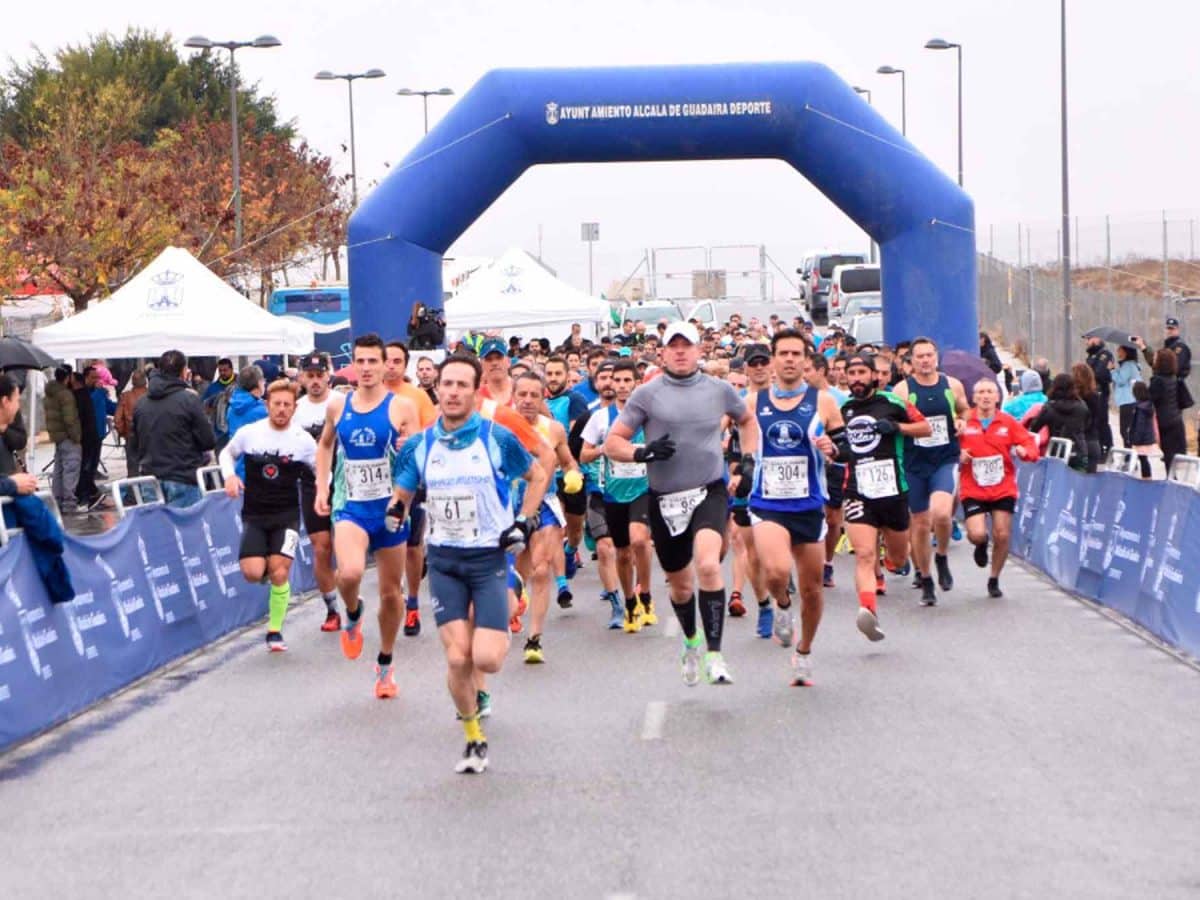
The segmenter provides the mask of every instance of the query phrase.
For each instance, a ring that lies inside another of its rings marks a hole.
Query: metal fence
[[[980,328],[1028,364],[1038,357],[1046,357],[1055,373],[1085,357],[1085,343],[1080,336],[1092,327],[1109,326],[1143,337],[1151,348],[1162,346],[1165,316],[1174,315],[1180,320],[1182,339],[1200,353],[1200,304],[1184,303],[1178,300],[1073,287],[1073,359],[1063,359],[1063,297],[1061,280],[1056,273],[1048,274],[1029,267],[1019,268],[981,254],[978,258],[978,312]],[[1200,366],[1194,366],[1188,383],[1193,396],[1200,396]],[[1149,368],[1142,359],[1144,375],[1149,378]]]

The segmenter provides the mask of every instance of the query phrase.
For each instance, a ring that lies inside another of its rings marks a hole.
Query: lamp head
[[[271,35],[262,35],[253,39],[252,46],[258,48],[271,48],[281,46],[281,41],[277,38]]]
[[[443,87],[436,91],[437,94],[443,96],[449,96],[454,94],[453,90],[447,87]]]
[[[926,49],[937,50],[942,50],[951,49],[959,46],[958,44],[952,43],[940,38],[936,38],[928,40],[924,45]]]
[[[337,76],[329,70],[321,70],[313,77],[317,80],[334,80]]]
[[[214,45],[212,41],[202,36],[191,36],[184,43],[185,48],[210,50]]]
[[[361,77],[373,79],[385,77],[386,73],[381,69],[377,68],[373,68],[366,71]]]
[[[893,67],[889,65],[884,65],[877,68],[877,74],[885,75],[898,74],[902,74],[905,70]]]

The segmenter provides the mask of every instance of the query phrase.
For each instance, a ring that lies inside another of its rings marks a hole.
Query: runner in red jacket
[[[1038,459],[1037,441],[1014,417],[998,409],[999,393],[997,385],[988,378],[975,383],[973,394],[974,405],[960,430],[960,494],[969,540],[975,545],[974,560],[981,568],[988,564],[988,531],[985,516],[990,514],[994,544],[991,561],[991,574],[987,586],[989,596],[996,598],[1003,596],[999,586],[999,575],[1008,555],[1012,518],[1018,494],[1013,453],[1025,461]]]

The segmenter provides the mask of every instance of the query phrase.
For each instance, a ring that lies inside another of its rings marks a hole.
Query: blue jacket
[[[1003,404],[1002,411],[1011,415],[1020,422],[1033,406],[1046,403],[1047,398],[1044,392],[1038,391],[1033,391],[1020,394]]]
[[[1126,360],[1112,371],[1112,381],[1114,388],[1114,399],[1117,406],[1125,406],[1135,402],[1132,392],[1132,385],[1139,380],[1141,375],[1139,364],[1131,360]]]
[[[90,388],[90,394],[95,413],[97,428],[101,442],[106,437],[109,430],[108,425],[108,416],[115,414],[117,407],[116,401],[110,400],[106,390],[99,387]]]
[[[250,393],[240,388],[235,388],[231,395],[227,415],[228,434],[230,438],[242,427],[267,417],[268,413],[264,402]],[[236,474],[241,478],[245,478],[244,460],[238,459],[236,466]]]
[[[68,569],[63,558],[64,544],[64,531],[43,501],[35,495],[18,495],[14,481],[6,476],[0,476],[0,496],[13,497],[13,502],[5,506],[4,513],[6,525],[22,528],[32,558],[51,602],[56,603],[69,602],[74,599],[75,593]]]

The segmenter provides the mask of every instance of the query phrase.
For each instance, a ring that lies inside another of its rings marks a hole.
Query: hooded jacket
[[[267,410],[265,404],[261,399],[239,387],[234,389],[230,397],[226,420],[229,438],[233,436],[240,428],[251,423],[267,417]]]
[[[45,391],[44,413],[47,432],[52,442],[56,444],[66,440],[81,443],[82,435],[78,410],[73,393],[66,383],[55,380],[47,384]]]
[[[162,480],[188,484],[195,484],[196,469],[205,464],[207,452],[215,448],[215,437],[212,426],[204,412],[201,400],[181,378],[165,376],[155,371],[150,377],[147,393],[138,403],[134,412],[134,428],[142,473],[155,476]]]

